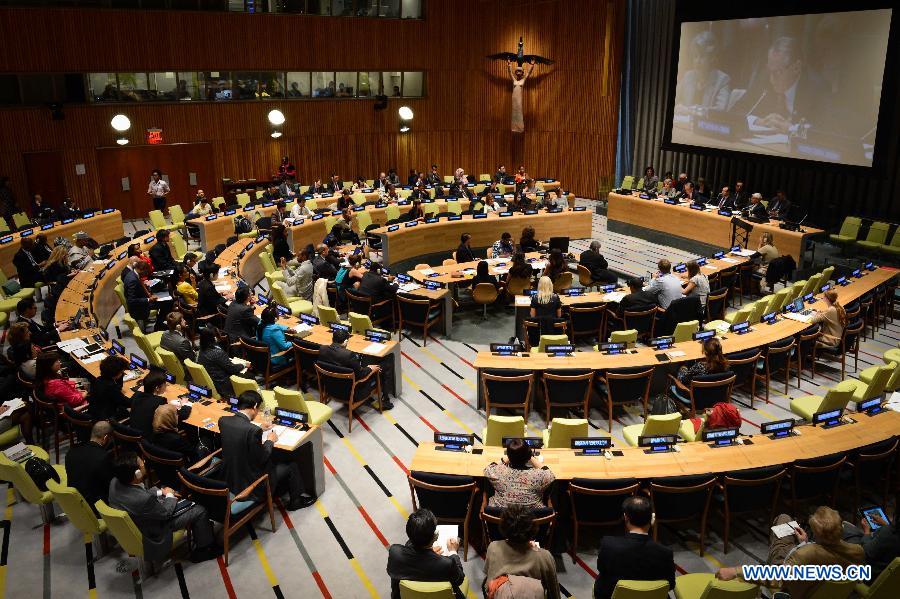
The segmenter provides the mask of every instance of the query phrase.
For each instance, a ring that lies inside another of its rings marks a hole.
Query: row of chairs
[[[840,246],[846,254],[853,249],[859,252],[867,254],[878,254],[892,256],[900,256],[900,226],[893,225],[894,230],[888,242],[889,231],[893,228],[891,223],[880,221],[871,221],[865,239],[860,239],[860,234],[863,227],[863,219],[855,216],[846,216],[843,221],[839,233],[829,234],[829,240],[833,243]]]
[[[25,212],[17,212],[12,215],[13,223],[17,230],[20,229],[26,229],[32,227],[32,223],[31,220]],[[0,233],[5,233],[11,231],[8,221],[4,218],[0,216]]]

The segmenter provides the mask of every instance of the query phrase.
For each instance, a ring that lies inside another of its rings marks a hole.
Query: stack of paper
[[[796,529],[800,528],[799,524],[795,521],[792,520],[791,522],[779,524],[771,527],[771,529],[779,539],[786,537],[790,535],[796,534]]]
[[[294,446],[302,439],[304,432],[299,430],[285,427],[276,424],[273,428],[278,436],[278,444],[286,446]]]
[[[2,406],[7,408],[9,408],[0,415],[0,419],[8,417],[15,411],[25,406],[25,402],[20,398],[13,398],[2,403]]]
[[[401,292],[407,293],[415,290],[421,288],[421,285],[413,282],[401,284],[398,288]]]
[[[741,249],[735,252],[732,252],[733,254],[742,256],[743,257],[750,257],[757,253],[755,252],[757,251],[750,249]]]
[[[363,353],[372,354],[377,354],[381,352],[385,348],[385,344],[380,343],[376,342],[373,342],[363,349]]]
[[[449,556],[457,552],[450,552],[447,547],[447,542],[451,539],[458,538],[459,536],[458,525],[452,524],[454,525],[438,525],[437,528],[438,538],[435,542],[435,546],[440,547],[440,554],[443,556]]]
[[[436,272],[431,268],[427,268],[425,269],[420,269],[419,272],[423,275],[427,276],[431,274],[433,274]]]
[[[603,298],[605,301],[612,302],[619,302],[627,295],[623,292],[617,291],[616,292],[612,292],[604,295]]]
[[[83,348],[87,346],[87,343],[83,340],[79,338],[74,338],[69,340],[58,342],[56,345],[60,350],[68,354],[74,351],[74,350]]]

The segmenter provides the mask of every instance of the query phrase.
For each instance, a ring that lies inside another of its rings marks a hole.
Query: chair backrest
[[[861,220],[859,217],[851,216],[846,216],[843,222],[839,234],[842,236],[846,236],[856,238],[861,226]]]
[[[732,389],[737,376],[731,371],[726,372],[696,376],[691,379],[690,390],[694,410],[700,411],[721,402],[730,403]]]
[[[717,478],[713,475],[692,475],[688,476],[655,478],[650,480],[650,494],[657,522],[676,521],[697,517],[707,509]]]
[[[486,433],[483,440],[484,446],[502,446],[502,439],[505,437],[519,437],[525,435],[525,421],[523,417],[519,416],[503,416],[489,415],[487,422]]]
[[[219,399],[221,398],[212,380],[204,366],[189,359],[185,359],[184,364],[193,382],[211,389],[214,398]]]
[[[359,232],[365,232],[367,227],[373,224],[371,214],[368,210],[364,210],[359,212],[355,213],[357,227]]]
[[[498,408],[527,405],[530,397],[533,381],[533,374],[529,371],[514,371],[482,370],[481,380],[485,399],[492,407]]]
[[[753,313],[754,304],[749,304],[751,305],[744,306],[737,310],[731,324],[738,324],[749,321]]]
[[[486,304],[493,303],[498,298],[498,290],[492,283],[479,283],[473,288],[472,295],[475,302],[479,304]]]
[[[821,284],[822,276],[820,272],[811,276],[807,281],[803,287],[798,297],[801,297],[809,293],[818,292],[819,288]]]
[[[572,286],[573,276],[572,272],[567,271],[558,275],[558,276],[554,282],[553,285],[554,292],[559,292]]]
[[[68,518],[82,533],[92,535],[100,534],[102,526],[91,508],[78,490],[74,488],[66,486],[51,479],[47,481],[47,489],[53,494],[53,498],[65,513]]]
[[[178,260],[182,260],[187,252],[187,245],[185,241],[179,232],[173,231],[170,236],[170,239],[175,250],[175,258]]]
[[[297,411],[309,414],[305,399],[302,392],[298,390],[290,390],[277,385],[274,389],[274,396],[278,407],[294,411]]]
[[[398,206],[394,204],[389,204],[385,209],[385,214],[386,220],[395,220],[400,218],[400,211]]]
[[[690,341],[693,334],[699,331],[699,320],[693,320],[689,321],[677,323],[673,335],[674,342],[677,343],[684,341]]]
[[[546,446],[550,448],[555,448],[568,449],[571,445],[571,439],[574,437],[586,437],[589,433],[588,419],[553,418],[548,429],[548,440]]]
[[[668,581],[664,580],[647,581],[641,580],[619,580],[613,590],[612,599],[665,599],[668,597],[669,587]]]
[[[148,214],[152,227],[157,230],[162,229],[167,227],[168,225],[163,214],[160,210],[151,210]]]
[[[160,347],[156,351],[162,361],[163,365],[169,373],[170,373],[176,378],[175,382],[180,385],[183,385],[185,381],[185,371],[181,362],[174,353]]]
[[[540,335],[537,351],[540,353],[545,353],[545,349],[547,345],[568,344],[569,340],[568,336],[563,334],[546,334],[544,335]]]
[[[432,511],[439,521],[461,521],[465,519],[471,507],[477,488],[475,479],[469,476],[441,474],[415,471],[409,472],[408,479],[414,507],[419,508],[426,508]]]
[[[573,335],[585,333],[594,334],[599,338],[604,328],[606,313],[606,304],[601,302],[591,302],[584,304],[570,306],[569,313]],[[530,287],[530,280],[528,284]]]
[[[327,326],[331,323],[339,323],[340,321],[337,309],[319,304],[315,307],[321,324]]]
[[[185,214],[180,204],[174,204],[168,208],[169,215],[172,220],[173,224],[183,224],[185,219]]]
[[[626,330],[614,331],[610,332],[609,341],[613,343],[619,343],[623,342],[627,344],[628,347],[633,347],[637,341],[638,331],[634,329],[628,329]]]
[[[900,368],[896,362],[891,362],[877,368],[870,382],[866,387],[861,400],[868,400],[883,395],[889,382],[896,372],[900,371]]]
[[[711,291],[707,297],[707,304],[706,308],[707,316],[707,320],[721,319],[724,317],[725,305],[727,301],[728,289],[726,288],[721,288],[716,290]]]
[[[723,475],[721,482],[727,508],[733,513],[740,513],[773,508],[777,501],[782,479],[787,474],[787,469],[781,465],[729,472]]]
[[[405,580],[399,580],[400,599],[455,599],[456,596],[452,586],[449,582],[428,582]]]
[[[247,193],[240,193],[236,194],[235,198],[237,202],[241,207],[245,206],[250,203],[250,195]]]
[[[132,329],[132,334],[141,350],[142,350],[151,364],[161,367],[164,367],[162,360],[145,335],[138,328]]]
[[[617,523],[622,521],[622,502],[639,491],[640,483],[638,479],[631,478],[623,479],[605,479],[573,478],[570,482],[568,489],[573,516],[581,524]]]
[[[10,231],[10,228],[5,218],[1,217],[0,218],[0,232],[6,232]]]
[[[895,557],[887,567],[869,587],[869,592],[866,597],[868,599],[892,599],[900,596],[900,557]]]
[[[351,325],[352,334],[365,334],[366,329],[371,329],[373,326],[371,319],[368,315],[351,311],[347,314]]]
[[[283,306],[290,306],[290,300],[284,287],[279,282],[273,281],[270,287],[273,297],[277,303]]]
[[[834,265],[830,265],[822,270],[822,283],[824,284],[831,280],[831,278],[835,269]]]
[[[461,204],[459,200],[453,199],[455,200],[447,200],[447,211],[457,215],[462,213],[462,209]]]
[[[753,308],[749,320],[750,324],[756,324],[760,322],[763,315],[767,313],[767,309],[774,298],[774,294],[761,299],[752,304]]]
[[[124,292],[124,286],[121,280],[122,279],[118,279],[114,287],[115,294],[119,300],[122,307],[126,309],[126,300]]]
[[[270,252],[264,250],[258,254],[259,258],[261,262],[265,273],[272,273],[277,271],[278,269]]]
[[[629,311],[627,310],[623,312],[623,329],[634,329],[639,333],[652,332],[655,320],[657,309],[655,307],[644,311]]]
[[[647,401],[655,368],[651,367],[632,367],[607,370],[603,375],[606,382],[608,396],[613,403],[621,404],[637,402],[644,406]]]
[[[355,374],[351,369],[329,363],[315,362],[315,368],[317,375],[320,392],[320,401],[324,402],[328,399],[332,399],[344,402],[348,402],[353,399],[355,383]]]
[[[143,539],[142,535],[128,513],[122,510],[115,509],[110,507],[101,499],[94,504],[97,510],[107,525],[109,530],[119,543],[122,548],[130,555],[140,557],[144,556]]]
[[[44,500],[45,496],[40,490],[29,475],[25,471],[24,464],[10,460],[3,452],[0,452],[0,480],[4,480],[10,482],[23,498],[30,503],[35,504],[41,504],[46,502]]]
[[[885,242],[890,225],[884,222],[876,221],[871,224],[866,237],[866,241],[881,244]]]
[[[417,324],[422,324],[427,321],[431,306],[431,301],[427,298],[399,292],[396,296],[398,310],[403,320],[410,323]]]
[[[269,372],[271,364],[271,358],[270,349],[267,344],[246,338],[242,336],[240,343],[245,359],[249,361],[254,372],[261,375],[265,375]]]
[[[763,313],[766,314],[779,311],[786,305],[788,297],[792,289],[787,287],[778,291],[773,295],[771,300]]]
[[[836,491],[839,480],[840,471],[847,459],[846,455],[838,454],[834,455],[794,461],[791,467],[791,484],[793,497],[800,500],[813,499],[823,497],[833,499],[832,494]]]
[[[555,404],[568,405],[585,402],[590,396],[591,386],[593,379],[593,371],[585,369],[586,370],[549,370],[544,372],[542,380],[546,398],[551,406]]]
[[[853,396],[853,393],[856,387],[856,383],[850,379],[839,383],[833,387],[827,390],[819,411],[829,411],[837,409],[845,409]]]
[[[756,585],[736,580],[726,581],[719,580],[712,578],[700,596],[700,599],[756,599],[760,588]]]
[[[674,435],[678,435],[682,417],[680,413],[670,413],[672,414],[652,415],[648,415],[647,419],[645,420],[641,434],[643,436]]]
[[[842,581],[823,581],[817,584],[813,590],[807,595],[808,599],[847,599],[854,589],[856,582],[852,580],[846,580]]]
[[[246,391],[254,391],[259,392],[259,386],[255,379],[242,377],[235,375],[230,375],[230,381],[236,397]]]
[[[634,182],[634,177],[631,175],[627,175],[622,178],[621,187],[623,189],[632,189]]]

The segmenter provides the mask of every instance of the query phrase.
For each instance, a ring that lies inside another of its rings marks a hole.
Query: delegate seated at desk
[[[782,220],[786,220],[790,213],[792,205],[790,201],[783,190],[777,190],[775,197],[770,200],[768,206],[768,214],[770,218]]]
[[[608,262],[600,252],[601,246],[600,241],[594,240],[590,243],[589,250],[582,252],[579,259],[579,263],[590,271],[592,280],[607,284],[616,284],[618,280],[618,276],[608,270]]]
[[[733,210],[735,207],[735,197],[730,191],[729,187],[727,185],[722,187],[720,194],[716,198],[708,200],[707,204],[714,206],[719,210]]]
[[[332,334],[332,343],[328,345],[322,345],[319,350],[318,362],[324,365],[331,364],[352,370],[358,380],[368,376],[370,372],[374,372],[376,376],[382,376],[382,391],[381,406],[383,410],[393,410],[393,405],[383,383],[393,380],[393,365],[390,358],[383,362],[384,367],[374,364],[364,365],[361,356],[347,348],[350,334],[343,330],[335,330]],[[374,376],[368,380],[367,384],[370,388],[375,385]]]
[[[156,271],[167,270],[173,270],[177,264],[172,254],[169,245],[170,231],[162,229],[156,232],[156,242],[149,252],[150,258]]]
[[[665,311],[673,301],[682,297],[682,284],[681,279],[671,273],[671,262],[666,259],[661,259],[658,263],[658,271],[657,276],[650,281],[643,289],[643,290],[655,295],[657,305]]]
[[[463,263],[475,261],[477,260],[471,248],[471,235],[468,233],[463,233],[460,237],[460,243],[456,251],[456,259],[457,263]]]
[[[259,320],[255,313],[252,303],[250,289],[246,287],[241,287],[236,290],[234,299],[228,307],[225,322],[225,331],[233,343],[238,340],[243,336],[254,338],[255,336]]]
[[[752,193],[750,200],[750,205],[745,209],[748,217],[764,220],[768,220],[768,214],[765,205],[761,204],[762,196],[760,193]]]
[[[628,280],[627,285],[630,292],[622,298],[619,304],[619,309],[618,314],[621,316],[625,311],[634,312],[643,312],[649,310],[657,306],[657,296],[649,291],[644,290],[642,280],[638,278],[633,278]]]

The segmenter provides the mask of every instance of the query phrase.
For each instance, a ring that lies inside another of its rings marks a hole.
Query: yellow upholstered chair
[[[185,385],[185,371],[183,365],[176,355],[172,352],[162,348],[158,348],[156,351],[162,361],[163,365],[167,371],[175,377],[176,384],[181,385]]]
[[[148,214],[151,225],[154,230],[169,230],[177,227],[167,223],[163,214],[160,210],[151,210]]]
[[[154,570],[153,564],[144,560],[143,536],[127,512],[109,507],[103,500],[98,500],[95,506],[106,524],[110,533],[114,536],[123,550],[130,555],[138,558],[138,567],[142,580],[146,576],[145,571],[149,569],[151,574]],[[173,549],[186,539],[186,530],[173,531]]]
[[[643,424],[632,425],[624,427],[622,431],[625,440],[630,446],[637,447],[640,436],[663,435],[678,435],[682,419],[680,413],[671,413],[673,414],[653,415],[649,415]]]
[[[250,379],[231,374],[230,379],[235,395],[238,396],[246,391],[254,391],[260,393],[263,399],[264,407],[272,411],[277,407],[277,402],[273,391],[261,389],[255,379]]]
[[[668,599],[669,583],[665,580],[648,581],[642,580],[619,580],[613,590],[612,599]]]
[[[0,479],[12,483],[13,487],[26,502],[39,506],[43,521],[46,525],[55,518],[52,502],[54,497],[50,491],[41,491],[26,472],[23,463],[13,461],[0,451]],[[48,454],[40,447],[29,445],[28,447],[34,455],[46,461],[50,460]],[[63,466],[57,464],[53,466],[59,476],[62,483],[66,484],[66,473]]]
[[[315,425],[319,425],[323,424],[329,420],[333,413],[333,409],[327,405],[317,401],[307,400],[301,391],[297,390],[290,390],[277,385],[274,389],[274,396],[278,407],[294,411],[302,412],[307,414],[309,419],[309,423]]]
[[[521,437],[525,435],[525,421],[523,417],[519,416],[501,416],[491,415],[488,419],[486,428],[482,429],[482,437],[484,446],[494,446],[501,447],[503,437]]]
[[[756,585],[736,580],[728,581],[721,581],[716,579],[714,574],[708,573],[698,573],[694,574],[686,574],[676,577],[675,595],[676,599],[756,599],[759,590]]]
[[[574,437],[587,437],[589,434],[588,421],[584,419],[553,418],[548,429],[545,429],[542,433],[544,447],[569,449],[571,446],[571,439]]]
[[[864,599],[894,599],[900,596],[900,557],[896,557],[892,561],[870,585],[859,583],[855,586],[855,591],[858,596]]]
[[[673,341],[677,343],[685,341],[689,341],[693,338],[693,334],[699,331],[699,320],[693,320],[677,323],[677,324],[673,334]]]
[[[457,596],[449,582],[425,582],[406,580],[400,580],[399,585],[401,599],[453,599]],[[464,578],[463,582],[459,587],[462,596],[469,597],[469,583],[467,578]]]
[[[146,336],[138,329],[133,329],[132,333],[138,346],[142,350],[150,364],[164,368],[164,365],[156,349],[151,346]]]
[[[213,397],[218,400],[222,399],[204,366],[187,358],[184,362],[191,379],[194,383],[211,389]]]
[[[94,512],[78,490],[50,479],[47,483],[47,488],[52,494],[54,500],[66,515],[71,523],[81,532],[90,537],[95,547],[95,558],[103,554],[101,538],[107,531],[107,525],[102,519],[98,519]]]
[[[790,408],[791,412],[807,421],[811,421],[814,413],[833,410],[846,407],[853,396],[857,383],[851,380],[846,380],[827,390],[825,396],[808,396],[796,398],[790,401]]]

